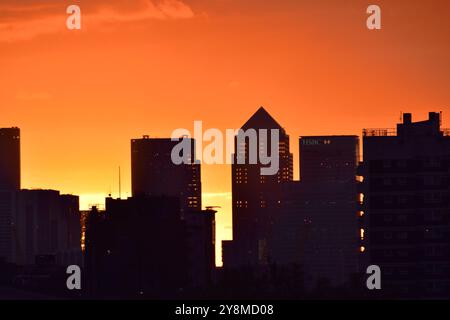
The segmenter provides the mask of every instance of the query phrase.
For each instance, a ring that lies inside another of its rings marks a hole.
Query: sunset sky
[[[291,136],[291,150],[294,154],[294,173],[298,180],[298,135],[360,134],[363,127],[395,127],[402,112],[413,112],[413,120],[426,119],[428,111],[443,111],[443,127],[450,127],[450,2],[446,0],[415,1],[303,0],[46,0],[0,0],[0,127],[19,126],[22,131],[22,188],[49,188],[80,195],[82,208],[86,209],[89,204],[102,203],[107,194],[118,195],[118,166],[122,168],[123,196],[130,196],[130,140],[146,134],[152,137],[169,137],[176,128],[193,129],[193,120],[203,120],[203,128],[239,128],[262,104]],[[218,240],[231,238],[231,168],[224,166],[202,166],[203,204],[223,206],[218,215]],[[382,12],[382,30],[369,31],[366,27],[366,8],[371,4],[380,5]],[[82,30],[66,29],[66,7],[72,4],[81,6]]]

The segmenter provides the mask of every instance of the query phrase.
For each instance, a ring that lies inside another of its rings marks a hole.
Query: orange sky
[[[27,188],[50,188],[82,196],[82,206],[100,202],[110,192],[117,196],[118,189],[117,166],[122,166],[123,188],[128,196],[130,192],[130,139],[146,135],[166,138],[176,128],[193,129],[193,120],[202,120],[204,128],[239,128],[261,104],[285,127],[291,137],[291,149],[295,157],[295,176],[299,177],[297,136],[316,134],[360,134],[363,127],[394,127],[402,112],[413,112],[414,119],[425,119],[428,111],[444,111],[444,126],[450,127],[450,1],[397,1],[241,0],[106,0],[0,0],[0,127],[19,126],[22,130],[22,187]],[[203,166],[204,205],[223,205],[218,217],[218,239],[231,237],[230,167],[225,166]],[[369,31],[366,27],[366,7],[374,2],[382,8],[382,31]],[[80,4],[82,15],[82,31],[70,31],[65,28],[66,6]]]

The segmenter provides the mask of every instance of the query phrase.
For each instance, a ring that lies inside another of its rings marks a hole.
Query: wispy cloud
[[[40,1],[32,0],[23,0],[19,2],[15,0],[3,0],[0,4],[0,41],[13,41],[29,39],[41,34],[57,33],[65,30],[67,16],[66,11],[67,5],[76,4],[80,5],[82,16],[82,29],[84,24],[88,27],[96,26],[108,23],[121,23],[153,19],[163,20],[184,19],[189,19],[194,17],[195,15],[191,7],[182,0],[93,0],[86,2],[78,1],[44,0]]]

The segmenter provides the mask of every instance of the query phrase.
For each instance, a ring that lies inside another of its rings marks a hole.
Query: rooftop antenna
[[[119,199],[121,199],[121,168],[119,165]]]

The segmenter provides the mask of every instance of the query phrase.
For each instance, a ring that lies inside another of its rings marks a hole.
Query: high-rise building
[[[49,190],[21,190],[17,192],[16,201],[16,208],[13,216],[12,225],[13,234],[12,251],[13,252],[11,262],[21,265],[30,265],[35,263],[36,257],[42,255],[53,256],[56,263],[60,265],[68,265],[73,264],[82,265],[81,242],[81,231],[79,207],[79,197],[70,195],[61,195],[59,191]]]
[[[202,211],[201,182],[201,168],[195,157],[195,140],[190,138],[182,137],[184,143],[189,145],[190,153],[179,155],[185,160],[180,165],[173,162],[172,151],[179,141],[173,141],[169,138],[150,138],[145,135],[143,139],[135,139],[131,141],[132,163],[132,189],[133,197],[146,196],[154,197],[159,196],[173,197],[178,199],[180,203],[180,217],[185,223],[188,235],[186,239],[188,252],[189,284],[198,287],[203,287],[208,284],[211,279],[211,273],[214,267],[215,251],[213,238],[215,227],[214,213],[209,215]]]
[[[182,213],[191,210],[201,210],[201,177],[200,164],[195,161],[195,140],[186,138],[191,144],[191,154],[183,155],[186,159],[187,164],[175,164],[172,160],[171,156],[173,148],[180,142],[173,141],[169,138],[151,138],[145,136],[141,139],[132,139],[131,144],[132,182],[132,192],[133,196],[145,195],[154,196],[162,196],[160,195],[179,197]]]
[[[0,191],[5,190],[20,190],[20,128],[0,128]]]
[[[98,296],[129,297],[175,298],[179,296],[189,295],[190,289],[197,289],[209,284],[214,263],[213,228],[214,211],[208,210],[195,213],[190,211],[188,215],[194,215],[188,226],[188,219],[180,219],[180,205],[177,197],[153,196],[137,196],[125,200],[106,198],[106,211],[100,214],[95,210],[90,213],[86,226],[86,266],[92,293]],[[209,256],[208,263],[204,262],[205,256]],[[193,239],[196,245],[192,247]]]
[[[336,182],[355,181],[356,169],[360,157],[359,146],[359,138],[356,136],[305,136],[299,138],[300,162],[300,176],[302,182],[315,182],[319,183]]]
[[[11,262],[13,255],[13,221],[15,213],[16,207],[16,203],[17,191],[0,190],[0,260],[3,260],[7,262]]]
[[[183,222],[180,218],[178,198],[138,196],[125,200],[106,198],[106,211],[101,213],[94,211],[89,215],[86,232],[86,270],[90,279],[92,293],[96,295],[118,297],[138,297],[143,294],[158,297],[163,297],[169,294],[174,295],[180,288],[185,288],[187,281],[187,265],[186,232]]]
[[[16,197],[16,193],[20,188],[20,128],[0,128],[0,259],[11,261],[13,253],[12,251],[13,233],[12,223],[15,210]]]
[[[245,266],[256,267],[269,265],[271,260],[271,242],[273,227],[277,218],[277,211],[280,207],[282,196],[282,185],[293,180],[292,155],[289,150],[289,137],[285,131],[262,106],[241,128],[243,134],[247,133],[250,138],[253,130],[255,139],[238,139],[239,135],[235,138],[235,145],[234,162],[232,166],[233,241],[223,241],[223,260],[225,268],[237,268]],[[269,166],[261,161],[260,153],[267,153],[272,149],[276,150],[276,155],[270,154],[279,162],[278,171],[272,175],[264,175],[261,169]],[[277,130],[279,137],[278,141],[271,141],[271,130]],[[245,155],[246,163],[239,163],[238,155]],[[252,156],[256,158],[257,153],[257,159],[256,163],[250,163]],[[266,141],[260,138],[264,136],[268,137]]]
[[[363,178],[361,199],[363,203],[361,214],[364,227],[364,240],[361,244],[362,255],[366,258],[364,268],[370,265],[377,265],[381,268],[382,280],[382,293],[388,297],[401,298],[450,298],[450,147],[450,131],[441,129],[441,119],[439,113],[430,112],[428,121],[412,122],[412,117],[410,113],[403,114],[403,123],[397,124],[397,129],[367,129],[363,130],[363,161],[359,171]]]
[[[300,138],[300,172],[301,180],[288,185],[285,189],[282,204],[282,208],[277,225],[276,261],[280,264],[300,264],[305,275],[304,284],[306,289],[313,290],[325,282],[334,287],[342,286],[350,282],[352,277],[358,273],[358,240],[359,230],[358,226],[357,179],[356,173],[359,160],[359,140],[357,136],[309,136]]]

